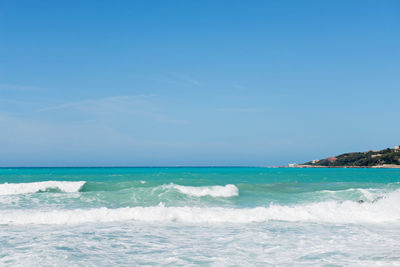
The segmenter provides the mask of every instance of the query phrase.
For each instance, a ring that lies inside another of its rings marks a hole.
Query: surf
[[[389,194],[384,198],[375,203],[359,203],[352,201],[339,202],[335,201],[328,201],[297,205],[277,205],[273,204],[264,207],[244,208],[206,207],[190,207],[186,206],[178,207],[172,206],[168,207],[162,204],[149,207],[127,207],[112,209],[106,207],[90,209],[58,210],[43,211],[37,210],[11,210],[1,211],[0,224],[67,224],[98,223],[124,221],[156,222],[163,223],[169,222],[192,223],[266,223],[270,221],[338,223],[387,223],[400,222],[400,208],[397,204],[400,200],[400,191],[398,190]]]
[[[213,186],[201,186],[197,187],[193,186],[187,186],[179,185],[171,183],[171,184],[167,185],[163,185],[162,188],[166,188],[168,189],[172,188],[178,190],[180,193],[185,194],[191,196],[201,197],[205,196],[218,197],[231,197],[238,196],[239,194],[239,190],[236,186],[232,184],[228,184],[224,186],[217,185]]]
[[[20,194],[35,193],[52,189],[56,189],[67,193],[78,192],[86,182],[84,181],[78,181],[74,182],[66,181],[43,181],[41,182],[19,183],[6,183],[0,184],[0,195],[15,195]]]

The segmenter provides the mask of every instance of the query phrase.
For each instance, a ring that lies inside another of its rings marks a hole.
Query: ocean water
[[[124,266],[148,265],[177,266],[264,266],[268,265],[323,266],[385,266],[400,265],[400,169],[312,169],[280,168],[0,168],[0,266]]]

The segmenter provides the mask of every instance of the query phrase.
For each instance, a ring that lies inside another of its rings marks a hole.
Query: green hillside
[[[400,165],[400,147],[398,146],[392,149],[388,148],[378,151],[359,152],[347,153],[332,157],[320,160],[316,160],[305,163],[303,165],[320,166],[333,166],[331,167],[340,166],[368,167],[386,165]]]

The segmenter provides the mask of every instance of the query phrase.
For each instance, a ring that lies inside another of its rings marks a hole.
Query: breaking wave
[[[166,222],[199,223],[251,223],[256,222],[260,223],[274,220],[296,222],[294,221],[314,222],[337,223],[373,223],[400,222],[400,206],[396,204],[400,202],[400,191],[396,191],[391,193],[384,198],[375,203],[365,203],[361,204],[351,201],[337,202],[333,201],[319,202],[307,204],[290,206],[280,205],[271,205],[267,207],[243,208],[201,207],[167,207],[162,204],[150,207],[131,207],[112,209],[104,208],[65,210],[42,211],[22,210],[6,210],[1,212],[0,217],[0,224],[72,224],[106,222],[123,221]]]
[[[169,188],[173,188],[177,190],[181,193],[192,196],[200,197],[204,196],[221,197],[232,197],[237,196],[239,195],[239,191],[237,187],[236,186],[232,184],[228,184],[224,186],[218,186],[220,185],[212,186],[203,186],[197,187],[191,186],[187,186],[177,185],[172,183],[168,185],[164,185],[164,187]]]
[[[35,193],[41,191],[45,191],[50,189],[54,189],[69,193],[74,192],[78,192],[82,186],[87,182],[83,181],[71,182],[69,181],[42,181],[44,182],[21,183],[8,183],[0,184],[0,195],[11,195],[20,194]]]

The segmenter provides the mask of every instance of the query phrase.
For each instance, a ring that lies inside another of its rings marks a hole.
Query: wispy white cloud
[[[205,86],[200,81],[188,75],[181,72],[166,72],[161,75],[154,77],[149,78],[149,80],[158,82],[158,83],[177,86],[178,87],[188,87],[188,86],[192,87],[192,86],[196,87]]]
[[[250,89],[249,88],[245,86],[238,84],[234,84],[232,87],[237,90],[241,91],[245,91]]]
[[[69,122],[49,122],[28,118],[11,116],[0,112],[0,123],[8,126],[0,131],[0,156],[9,161],[11,155],[17,155],[22,161],[24,158],[37,159],[38,154],[42,155],[44,160],[52,160],[50,155],[57,156],[63,156],[70,159],[82,159],[82,154],[89,153],[93,157],[103,157],[109,159],[113,159],[107,155],[130,153],[140,151],[144,153],[150,148],[184,147],[183,143],[166,141],[161,138],[148,137],[144,135],[137,135],[129,131],[125,131],[103,123],[89,122],[81,122],[77,123]],[[0,161],[0,166],[3,162],[4,161]]]
[[[186,74],[179,72],[169,72],[170,75],[175,78],[179,80],[195,86],[201,86],[201,82],[193,78]]]
[[[1,83],[0,86],[0,90],[20,91],[31,91],[42,90],[42,88],[33,86],[22,85],[18,84],[7,84]]]
[[[222,108],[217,110],[221,112],[238,113],[261,113],[266,112],[265,109],[257,108]]]
[[[154,95],[135,95],[131,96],[114,96],[102,98],[94,99],[89,99],[78,101],[69,102],[47,107],[42,108],[37,111],[43,112],[41,111],[48,111],[66,109],[83,107],[104,106],[109,106],[115,104],[121,104],[122,101],[128,101],[138,99],[142,99],[147,98],[152,96]]]
[[[148,117],[150,117],[159,122],[174,124],[190,124],[190,122],[186,120],[180,119],[175,119],[165,115],[158,113],[148,112],[143,113]]]
[[[119,115],[124,116],[129,115],[133,115],[144,118],[163,123],[180,124],[188,124],[189,122],[185,120],[173,118],[168,115],[157,107],[153,100],[156,95],[128,95],[124,96],[114,96],[96,99],[90,99],[78,101],[63,103],[56,105],[42,108],[38,110],[40,112],[70,110],[77,110],[80,112],[91,114],[100,114],[111,113],[114,115]]]

